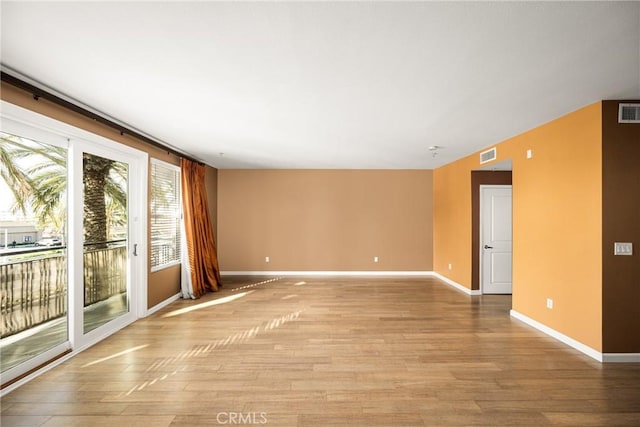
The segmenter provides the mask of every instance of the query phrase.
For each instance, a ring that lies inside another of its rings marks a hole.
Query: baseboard
[[[512,309],[510,312],[511,317],[517,319],[563,343],[568,345],[600,362],[603,362],[603,357],[602,353],[578,341],[527,316]]]
[[[369,276],[398,277],[424,277],[433,276],[433,272],[429,271],[221,271],[221,276],[235,276],[239,275],[250,276]]]
[[[159,303],[151,308],[147,310],[146,315],[147,316],[151,315],[167,306],[181,298],[181,294],[179,293]]]
[[[481,295],[480,290],[472,290],[436,272],[432,272],[431,275],[460,291],[465,293],[465,294],[473,296],[477,295]]]

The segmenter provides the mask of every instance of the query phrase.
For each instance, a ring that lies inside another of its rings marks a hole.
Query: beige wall
[[[513,166],[513,309],[599,351],[602,349],[602,168],[601,103],[596,103],[501,143],[497,145],[497,161],[512,159]],[[434,170],[434,270],[471,289],[472,220],[471,197],[471,171],[480,167],[478,153]],[[554,310],[545,307],[547,297],[554,299]],[[526,159],[526,149],[533,149],[533,159]],[[453,264],[452,270],[448,270],[448,262]]]
[[[208,206],[213,228],[214,232],[214,237],[217,242],[217,197],[218,175],[218,170],[215,168],[206,165],[205,172],[205,184],[207,195]]]
[[[218,248],[221,271],[428,271],[432,270],[432,171],[422,170],[218,170]],[[379,263],[372,262],[375,256],[379,256]],[[265,256],[270,256],[270,263],[265,262]]]

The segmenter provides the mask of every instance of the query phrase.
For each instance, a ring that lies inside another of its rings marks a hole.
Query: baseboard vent
[[[483,164],[496,159],[497,155],[497,151],[496,147],[491,148],[491,149],[484,151],[480,153],[480,164]]]
[[[640,123],[640,104],[636,103],[620,103],[619,108],[618,123]]]

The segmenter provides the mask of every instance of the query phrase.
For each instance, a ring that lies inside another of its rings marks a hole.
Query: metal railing
[[[67,312],[67,251],[65,246],[28,248],[0,252],[0,292],[1,338],[7,337],[60,317],[65,316]],[[84,245],[84,307],[88,306],[107,299],[112,296],[126,292],[127,252],[125,239]]]

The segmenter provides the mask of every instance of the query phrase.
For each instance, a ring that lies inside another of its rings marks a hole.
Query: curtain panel
[[[198,298],[209,291],[217,291],[221,285],[219,268],[212,224],[209,213],[205,181],[205,166],[184,158],[181,161],[181,176],[184,225],[184,239],[188,260],[188,266],[183,266],[183,298]]]

